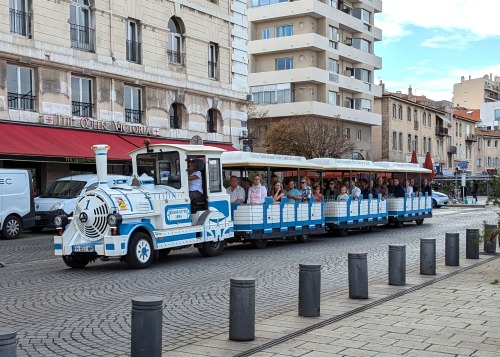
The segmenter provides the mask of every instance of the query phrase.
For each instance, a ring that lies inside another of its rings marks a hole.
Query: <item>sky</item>
[[[382,69],[375,72],[375,84],[384,81],[386,91],[407,93],[410,84],[415,95],[423,95],[435,101],[444,100],[452,101],[453,85],[460,82],[462,75],[465,79],[482,77],[485,75],[500,76],[500,23],[498,19],[500,11],[500,0],[382,0],[382,12],[375,15],[375,26],[382,29],[382,41],[375,42],[375,54],[382,58]]]

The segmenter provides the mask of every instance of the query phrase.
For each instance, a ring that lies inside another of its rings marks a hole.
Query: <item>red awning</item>
[[[114,133],[106,133],[74,129],[58,128],[12,123],[0,123],[0,156],[19,156],[42,157],[46,160],[52,158],[93,158],[92,144],[105,144],[109,145],[108,159],[124,161],[131,158],[126,154],[139,147],[143,147],[146,137],[132,136]],[[163,139],[155,137],[148,137],[152,144],[167,143],[187,144],[189,141]],[[236,150],[231,144],[215,144],[205,143],[211,145],[223,148],[230,151]]]

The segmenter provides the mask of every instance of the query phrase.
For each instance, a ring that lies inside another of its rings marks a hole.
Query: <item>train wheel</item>
[[[214,242],[206,242],[201,245],[198,249],[200,253],[203,257],[211,257],[216,256],[222,254],[224,248],[225,242],[223,241],[218,241]]]
[[[65,264],[69,267],[77,269],[81,269],[87,266],[90,261],[90,259],[85,257],[73,256],[63,256],[63,260]]]
[[[263,239],[258,239],[260,240],[252,240],[251,242],[251,246],[256,249],[264,249],[267,245],[267,240]]]
[[[342,237],[346,237],[348,234],[348,229],[346,228],[342,229],[337,230],[339,236]]]
[[[417,226],[418,225],[422,225],[424,223],[424,219],[419,219],[417,220],[416,221]]]
[[[305,242],[309,240],[310,236],[307,234],[304,234],[296,236],[296,241],[299,242]]]
[[[134,233],[129,242],[128,251],[126,258],[126,262],[129,267],[135,269],[141,269],[146,268],[152,263],[154,256],[153,251],[153,247],[150,236],[143,232],[137,232],[139,233]]]

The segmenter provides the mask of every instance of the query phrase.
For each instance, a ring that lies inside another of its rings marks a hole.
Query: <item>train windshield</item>
[[[146,175],[154,179],[155,185],[166,185],[177,189],[181,189],[181,172],[179,154],[176,150],[171,152],[151,153],[137,155],[137,168],[139,177]]]

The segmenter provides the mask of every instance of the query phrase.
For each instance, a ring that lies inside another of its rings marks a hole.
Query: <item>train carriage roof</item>
[[[177,150],[185,151],[187,154],[191,153],[220,153],[225,152],[225,150],[217,147],[202,145],[178,144],[151,144],[148,148],[154,152]],[[147,153],[147,148],[143,147],[134,150],[128,153],[129,156],[133,156],[135,155]]]
[[[385,168],[387,172],[400,172],[415,173],[430,174],[432,171],[428,169],[420,167],[418,164],[411,163],[393,162],[383,161],[375,162],[374,164]]]
[[[272,154],[268,154],[251,152],[234,151],[232,152],[224,152],[221,156],[222,164],[224,168],[256,167],[295,168],[314,170],[322,170],[321,166],[311,162],[304,157],[300,156],[296,156]]]
[[[352,171],[365,171],[380,172],[384,172],[387,170],[383,167],[375,164],[372,161],[360,160],[344,159],[328,158],[315,158],[308,161],[322,166],[324,170]]]

